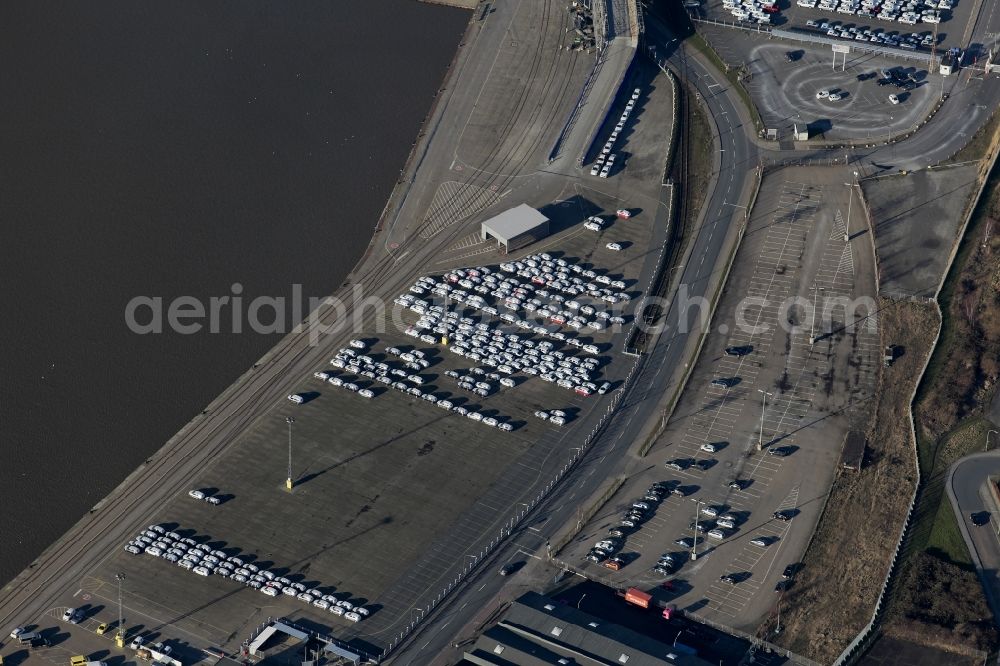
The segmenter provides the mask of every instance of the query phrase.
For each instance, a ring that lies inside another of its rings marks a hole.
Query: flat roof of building
[[[491,235],[502,240],[509,240],[531,231],[548,222],[548,218],[534,208],[526,204],[522,204],[487,220],[482,223],[484,230],[488,230]]]
[[[635,631],[599,618],[534,592],[528,592],[513,602],[505,615],[496,626],[484,632],[466,658],[474,663],[487,664],[502,664],[513,663],[531,666],[538,664],[626,664],[630,666],[662,666],[665,662],[682,666],[708,666],[708,662]]]

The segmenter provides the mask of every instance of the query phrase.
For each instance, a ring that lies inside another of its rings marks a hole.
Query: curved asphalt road
[[[524,553],[545,553],[545,543],[574,518],[579,504],[597,491],[606,480],[623,471],[634,460],[626,455],[645,427],[656,414],[661,398],[671,392],[682,373],[676,371],[684,364],[692,333],[700,333],[696,320],[700,310],[685,307],[683,327],[678,327],[680,314],[673,298],[665,316],[666,326],[642,361],[641,365],[617,411],[582,462],[569,474],[555,491],[490,558],[486,559],[455,594],[432,615],[402,649],[391,656],[392,663],[429,664],[439,656],[438,663],[453,662],[459,654],[450,647],[460,629],[478,610],[496,608],[496,599],[509,579],[496,576],[497,563],[523,559]],[[739,99],[725,93],[704,63],[677,55],[677,66],[694,82],[710,110],[718,158],[711,191],[703,209],[704,216],[683,271],[681,283],[688,285],[689,298],[710,297],[709,288],[719,277],[720,263],[728,258],[727,239],[743,222],[745,210],[733,204],[745,205],[757,152],[755,146],[747,139],[738,109]]]
[[[994,616],[1000,615],[1000,538],[997,533],[1000,528],[1000,518],[986,499],[989,495],[987,486],[989,475],[1000,475],[1000,449],[986,453],[979,453],[968,456],[954,463],[949,471],[946,487],[960,530],[967,545]],[[986,510],[992,514],[990,522],[984,526],[975,526],[969,516]]]

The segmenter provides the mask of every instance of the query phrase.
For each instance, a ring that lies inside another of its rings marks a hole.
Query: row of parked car
[[[502,312],[516,313],[523,311],[575,329],[588,328],[601,331],[609,323],[621,323],[604,307],[629,301],[630,297],[624,293],[625,283],[578,264],[561,259],[553,259],[548,254],[528,257],[521,261],[501,263],[501,271],[515,274],[507,276],[489,273],[478,277],[478,269],[461,270],[445,275],[439,284],[433,277],[421,277],[409,291],[415,295],[430,294],[464,303],[490,316],[502,316]],[[573,310],[560,323],[550,316],[560,310]],[[554,329],[538,333],[564,341],[566,336],[553,335]],[[588,295],[595,304],[580,300]],[[459,288],[466,284],[474,284],[470,290]],[[495,306],[487,302],[488,297],[495,299]],[[504,317],[505,321],[513,323],[512,317]],[[444,335],[448,331],[434,331]]]
[[[557,350],[549,340],[535,341],[514,333],[506,333],[487,323],[472,324],[471,319],[460,318],[457,312],[444,310],[443,306],[432,305],[423,315],[425,326],[440,321],[456,322],[462,329],[454,332],[449,340],[448,350],[453,354],[494,367],[499,374],[508,375],[519,372],[529,376],[536,376],[582,395],[590,395],[599,389],[592,375],[600,367],[600,362],[595,356],[583,357],[568,351]],[[473,385],[472,392],[489,393],[490,389]],[[600,352],[595,345],[583,351]]]
[[[797,0],[797,6],[805,8],[813,8],[843,14],[888,21],[895,21],[903,24],[912,25],[922,22],[931,24],[940,23],[942,19],[941,10],[950,10],[953,5],[953,0]]]
[[[617,525],[609,529],[607,537],[600,540],[586,555],[584,559],[617,571],[628,562],[627,558],[620,554],[616,554],[624,544],[624,539],[644,522],[650,518],[652,514],[662,501],[665,495],[671,491],[670,483],[657,482],[650,486],[643,497],[631,502]],[[657,572],[667,576],[676,569],[672,567],[669,571]]]
[[[595,160],[590,171],[590,175],[605,178],[609,176],[616,159],[616,155],[613,151],[616,142],[623,131],[630,115],[641,94],[640,88],[635,88],[626,106],[608,140],[603,147],[601,152]]]
[[[754,22],[764,24],[770,24],[772,14],[777,14],[780,10],[778,5],[774,2],[762,2],[759,0],[723,0],[723,6],[738,20],[748,22]]]
[[[218,505],[222,503],[222,498],[214,494],[213,492],[206,489],[193,489],[188,491],[188,496],[194,499],[207,502],[212,505]]]
[[[356,623],[371,613],[368,609],[331,594],[324,593],[320,587],[311,588],[253,564],[238,556],[230,555],[219,549],[213,549],[205,543],[200,543],[189,537],[183,537],[161,525],[150,525],[125,546],[126,552],[137,555],[144,554],[163,559],[203,577],[218,576],[260,591],[267,596],[287,595],[320,609],[328,611]]]
[[[401,392],[417,397],[440,408],[451,411],[488,426],[507,432],[513,431],[514,427],[507,416],[494,413],[483,413],[473,406],[467,405],[457,405],[451,400],[420,388],[425,384],[425,379],[418,374],[408,374],[404,369],[390,369],[386,363],[376,363],[368,357],[358,357],[373,363],[376,369],[394,373],[403,379],[394,381],[391,375],[375,375],[375,380]],[[467,390],[480,397],[487,397],[496,387],[483,379],[494,379],[511,386],[514,382],[509,378],[502,378],[498,373],[490,373],[480,368],[472,368],[467,375],[453,370],[446,371],[444,375],[457,380],[459,388]],[[411,367],[424,368],[429,367],[427,356],[422,350],[415,350],[404,351],[396,347],[390,347],[385,350],[387,354],[399,357]],[[416,385],[410,387],[406,381]],[[471,379],[478,376],[479,380]]]
[[[895,31],[884,31],[879,28],[870,28],[852,25],[845,25],[838,21],[810,21],[806,23],[807,27],[820,31],[831,37],[884,46],[913,50],[919,47],[930,48],[934,43],[934,35],[929,32],[919,34],[913,33],[902,34]]]

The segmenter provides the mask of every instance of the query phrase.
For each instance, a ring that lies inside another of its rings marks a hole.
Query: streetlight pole
[[[987,432],[986,439],[986,445],[984,451],[988,451],[989,449],[990,434],[1000,434],[1000,431],[996,430],[990,430]]]
[[[290,491],[293,489],[292,469],[292,425],[295,421],[294,417],[288,416],[285,419],[288,426],[288,461],[286,483],[286,489]]]
[[[853,174],[854,178],[852,183],[848,183],[849,193],[849,200],[848,213],[844,236],[845,243],[850,241],[850,229],[852,206],[854,195],[854,188],[858,183],[858,171],[854,171]]]
[[[816,340],[815,328],[816,320],[816,314],[819,304],[819,295],[825,288],[819,287],[817,282],[814,289],[814,301],[812,311],[812,319],[810,339],[810,345],[815,344]]]
[[[123,613],[122,594],[122,584],[125,579],[125,574],[118,572],[115,576],[118,588],[118,624],[115,641],[118,647],[123,647],[125,634],[124,629]]]
[[[766,406],[766,397],[774,395],[759,388],[758,392],[762,394],[762,406],[759,438],[757,446],[757,451],[761,451],[763,447],[763,439],[764,421]]]
[[[700,506],[707,503],[705,501],[692,498],[692,501],[696,504],[694,526],[694,533],[692,541],[692,548],[690,556],[690,561],[695,561],[697,558],[698,528],[698,522],[699,518]]]

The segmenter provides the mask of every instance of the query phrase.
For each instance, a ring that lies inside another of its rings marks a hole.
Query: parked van
[[[37,631],[26,632],[20,633],[17,637],[19,644],[24,645],[31,643],[34,639],[35,640],[42,637]]]

